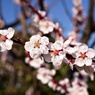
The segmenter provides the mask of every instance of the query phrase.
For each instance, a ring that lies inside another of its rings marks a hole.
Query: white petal
[[[10,27],[9,29],[8,27],[8,31],[7,38],[9,38],[9,39],[13,37],[15,30],[14,29]]]
[[[11,40],[6,40],[5,45],[7,50],[13,49],[12,48],[13,41]]]
[[[79,52],[82,52],[83,53],[88,51],[88,46],[85,44],[81,45],[79,47]]]
[[[61,41],[56,41],[53,45],[55,49],[59,50],[62,49],[63,45],[63,42]]]
[[[30,55],[32,58],[36,58],[40,57],[41,53],[41,51],[37,48],[35,48],[30,51]]]
[[[71,44],[74,38],[73,37],[69,37],[64,43],[64,47],[66,47],[70,44]]]
[[[40,45],[40,50],[42,54],[48,54],[49,52],[49,50],[47,46],[44,46]]]
[[[77,16],[78,11],[75,7],[73,8],[72,9],[72,10],[75,16],[76,14]]]
[[[90,74],[90,78],[93,82],[94,80],[94,74],[92,74],[94,73]]]
[[[49,43],[49,38],[48,38],[44,36],[43,37],[42,36],[40,40],[41,44],[46,45],[50,44]]]
[[[75,62],[74,64],[80,67],[84,66],[84,64],[85,64],[83,59],[81,58],[77,58],[76,57]]]
[[[43,60],[40,58],[35,59],[31,60],[29,64],[31,64],[29,65],[35,68],[39,68],[41,65],[42,63],[43,65]]]
[[[89,47],[87,54],[86,52],[87,57],[92,58],[95,56],[95,50],[94,50],[90,48]]]
[[[85,63],[86,66],[91,66],[92,62],[92,59],[88,58],[86,58],[84,59]]]
[[[0,30],[0,34],[2,35],[3,31],[4,30]]]
[[[6,36],[8,33],[8,31],[6,30],[2,30],[1,29],[0,34]]]
[[[32,37],[31,35],[30,42],[34,43],[32,42],[36,42],[40,40],[41,36],[39,35],[33,35]]]
[[[38,10],[39,13],[43,16],[47,15],[46,14],[46,13],[47,12]]]
[[[31,51],[32,48],[33,50],[33,46],[31,42],[26,42],[24,47],[26,51]]]
[[[69,54],[76,53],[74,52],[78,51],[78,47],[72,47],[74,48],[70,47],[67,47],[66,50]]]
[[[56,70],[52,69],[54,70],[51,70],[51,75],[53,75],[53,77],[56,73]]]
[[[40,81],[44,84],[46,84],[50,81],[49,80],[45,78],[46,79],[44,79]]]
[[[0,42],[0,48],[1,52],[2,52],[6,50],[10,50],[12,47],[13,41],[10,40],[6,40],[6,42]]]
[[[53,63],[54,66],[58,66],[61,65],[63,59],[59,56],[54,56],[56,57],[52,57],[52,59],[51,59]]]

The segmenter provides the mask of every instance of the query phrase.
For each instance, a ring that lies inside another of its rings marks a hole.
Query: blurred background
[[[25,54],[24,49],[21,45],[17,44],[14,44],[12,50],[1,53],[0,54],[0,95],[62,95],[56,91],[54,91],[46,85],[44,85],[39,81],[36,78],[36,70],[25,63]],[[6,29],[9,27],[13,27],[16,31],[14,38],[16,37],[20,37],[21,38],[25,41],[27,41],[31,35],[36,34],[35,31],[36,28],[34,24],[33,23],[32,15],[34,14],[26,5],[19,0],[0,0],[0,29]],[[68,37],[68,33],[74,30],[75,28],[74,19],[73,21],[74,15],[72,9],[74,6],[72,0],[29,0],[30,2],[36,9],[46,11],[47,13],[48,18],[54,22],[58,22],[59,23],[61,28],[62,28],[62,34],[66,37]],[[84,24],[80,26],[79,35],[79,41],[80,41],[89,45],[88,46],[94,49],[95,49],[95,0],[82,0],[83,11],[83,15],[85,19],[84,22]],[[65,65],[66,66],[62,66],[57,72],[56,77],[55,75],[56,80],[59,80],[66,77],[70,77],[69,76],[68,72],[72,72],[73,75],[73,73],[70,69],[70,67]],[[95,95],[95,81],[91,81],[89,78],[88,85],[89,86],[88,90],[90,93],[90,95]]]

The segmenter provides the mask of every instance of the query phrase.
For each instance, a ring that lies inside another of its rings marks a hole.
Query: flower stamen
[[[40,43],[38,41],[34,43],[35,47],[41,48],[40,47]]]
[[[79,57],[83,59],[84,59],[88,56],[86,56],[86,52],[84,53],[80,52],[81,55]]]

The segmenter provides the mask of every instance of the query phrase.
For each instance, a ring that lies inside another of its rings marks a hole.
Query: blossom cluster
[[[54,90],[58,91],[63,94],[70,95],[78,95],[78,93],[82,95],[88,95],[87,88],[88,88],[87,86],[85,76],[86,78],[89,74],[93,80],[93,74],[95,71],[95,61],[92,60],[95,58],[95,50],[91,48],[88,47],[85,43],[77,42],[76,40],[78,37],[78,27],[83,23],[83,19],[82,8],[81,0],[73,0],[74,5],[75,7],[73,8],[74,18],[75,30],[70,33],[68,39],[66,39],[62,36],[61,32],[61,28],[60,28],[58,23],[54,23],[46,17],[46,12],[42,11],[36,11],[38,12],[34,15],[33,16],[33,22],[36,23],[37,28],[39,29],[40,33],[31,36],[29,41],[27,41],[22,44],[19,39],[15,40],[12,39],[15,30],[12,28],[8,28],[8,30],[0,30],[0,52],[4,52],[4,51],[12,49],[13,41],[15,41],[23,45],[26,52],[27,56],[25,59],[25,62],[35,69],[37,69],[37,74],[36,78],[42,82],[44,84],[48,84],[48,86]],[[47,63],[49,63],[53,64],[54,67],[62,66],[64,64],[68,64],[73,71],[74,66],[79,72],[81,72],[82,79],[78,77],[80,76],[80,73],[76,73],[75,73],[74,77],[72,81],[69,80],[69,78],[66,78],[57,82],[54,78],[54,77],[56,74],[56,70],[54,69],[49,70]],[[45,36],[48,34],[52,34],[50,33],[55,33],[59,36],[57,40],[55,38],[55,41],[50,41],[49,37]],[[84,76],[82,72],[86,73]]]
[[[63,40],[56,40],[54,43],[50,42],[49,43],[49,38],[45,36],[42,36],[42,37],[39,35],[33,35],[30,39],[30,41],[26,42],[24,48],[25,46],[25,50],[29,52],[30,57],[33,59],[37,58],[41,58],[42,57],[44,61],[48,62],[52,62],[54,66],[58,66],[65,63],[69,64],[73,70],[73,66],[74,66],[79,70],[84,70],[88,73],[90,73],[90,74],[94,72],[94,68],[93,68],[94,66],[92,65],[95,65],[92,59],[94,58],[95,54],[95,50],[94,50],[90,48],[87,48],[89,47],[85,44],[76,42],[74,44],[73,42],[73,38],[70,37],[69,39],[63,42]]]

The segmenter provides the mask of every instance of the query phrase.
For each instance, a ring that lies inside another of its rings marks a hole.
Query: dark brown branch
[[[22,5],[21,8],[21,17],[20,21],[22,26],[22,36],[25,37],[26,35],[26,27],[25,16],[24,5]]]
[[[17,44],[25,45],[25,43],[22,39],[18,38],[14,39],[12,39],[14,43],[19,43]]]
[[[45,10],[44,5],[44,1],[43,0],[39,0],[40,9],[43,10]]]
[[[14,27],[19,24],[20,24],[20,18],[14,21],[14,22],[9,24],[5,24],[5,26],[1,29],[5,29],[10,27]],[[28,19],[30,17],[25,16],[25,19]]]
[[[20,20],[18,18],[16,21],[10,24],[6,24],[2,29],[7,29],[5,28],[13,27],[19,24],[20,22]]]
[[[93,14],[95,1],[94,0],[90,0],[89,11],[88,15],[87,22],[86,26],[84,30],[83,37],[81,40],[81,42],[86,43],[87,43],[90,38],[91,35],[94,31],[95,27],[92,25],[94,25]]]
[[[21,1],[25,2],[27,6],[31,9],[32,9],[32,11],[38,15],[40,19],[44,19],[44,17],[32,6],[31,5],[28,0],[23,0]]]
[[[28,7],[35,13],[39,16],[40,19],[44,19],[46,17],[44,17],[39,13],[37,9],[30,4],[28,0],[23,0],[23,2],[25,2]],[[63,38],[64,42],[66,39],[58,29],[56,30],[57,29],[53,29],[56,31],[53,31]]]

